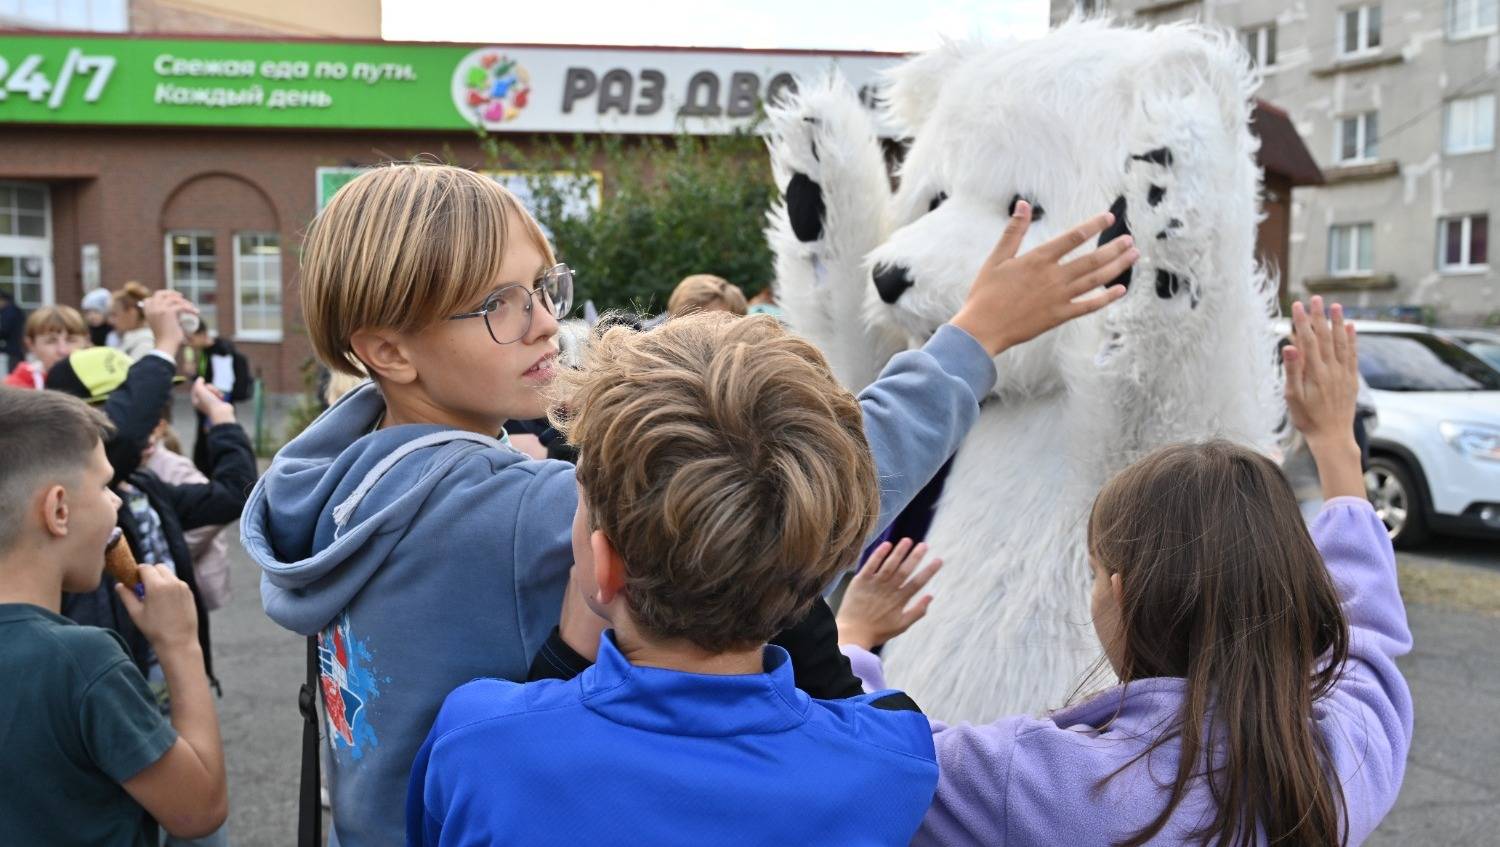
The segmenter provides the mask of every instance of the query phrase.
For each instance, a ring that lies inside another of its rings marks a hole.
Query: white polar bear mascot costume
[[[1275,286],[1254,260],[1260,177],[1248,121],[1256,78],[1233,36],[1190,24],[1131,30],[1100,21],[1073,21],[1037,40],[994,47],[947,45],[893,69],[884,95],[887,118],[911,139],[893,194],[872,117],[842,80],[809,83],[770,112],[770,153],[783,201],[770,215],[779,299],[793,328],[818,343],[843,383],[858,392],[896,351],[920,344],[955,313],[1019,198],[1035,209],[1023,252],[1108,208],[1117,220],[1099,243],[1129,231],[1141,252],[1121,301],[998,356],[998,383],[952,462],[926,541],[947,564],[930,588],[937,597],[926,619],[884,652],[889,678],[937,718],[979,720],[1063,705],[1101,654],[1089,617],[1090,574],[1084,537],[1092,500],[1107,478],[1152,449],[1174,442],[1223,437],[1269,452],[1284,418],[1274,336]]]

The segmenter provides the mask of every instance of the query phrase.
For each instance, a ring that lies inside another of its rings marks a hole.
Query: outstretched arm
[[[1393,806],[1402,781],[1413,730],[1413,709],[1410,691],[1394,660],[1411,649],[1412,640],[1397,582],[1395,556],[1386,530],[1366,499],[1353,424],[1358,387],[1357,346],[1353,326],[1344,324],[1341,306],[1333,305],[1326,320],[1322,300],[1314,297],[1309,310],[1299,303],[1293,305],[1293,343],[1284,352],[1286,367],[1285,397],[1292,422],[1304,436],[1318,465],[1326,504],[1309,529],[1334,581],[1349,628],[1348,660],[1326,703],[1317,713],[1346,801],[1350,843],[1362,841]]]

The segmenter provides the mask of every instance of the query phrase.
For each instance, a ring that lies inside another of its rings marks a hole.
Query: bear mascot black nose
[[[881,263],[875,266],[873,273],[873,281],[881,300],[888,304],[894,304],[905,290],[912,286],[913,282],[906,267],[899,265],[889,265]]]

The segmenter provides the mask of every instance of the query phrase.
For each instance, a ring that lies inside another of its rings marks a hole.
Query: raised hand
[[[1031,204],[1020,201],[999,242],[976,277],[965,303],[951,322],[977,339],[992,356],[1033,338],[1072,319],[1094,312],[1125,295],[1126,288],[1116,285],[1086,297],[1087,293],[1117,277],[1140,257],[1131,237],[1125,234],[1079,258],[1063,263],[1063,257],[1097,236],[1114,221],[1111,213],[1100,214],[1025,254],[1016,255],[1031,222]]]
[[[1356,335],[1353,325],[1344,322],[1342,306],[1335,304],[1331,307],[1331,321],[1325,314],[1322,297],[1313,297],[1309,309],[1299,301],[1292,306],[1292,343],[1283,349],[1285,380],[1284,393],[1291,422],[1303,435],[1317,463],[1325,498],[1366,495],[1360,465],[1360,454],[1353,432],[1359,378]]]
[[[224,400],[218,389],[206,383],[202,377],[198,377],[192,385],[190,398],[194,409],[204,415],[211,425],[236,422],[236,417],[233,405]]]
[[[902,539],[897,545],[885,541],[875,549],[847,588],[836,617],[840,644],[853,644],[869,650],[905,632],[926,614],[933,596],[925,595],[914,604],[909,603],[940,569],[943,560],[937,559],[918,570],[928,551],[926,543],[913,545],[911,539]]]
[[[180,320],[182,313],[198,315],[198,308],[178,291],[163,289],[155,292],[142,303],[142,309],[155,341],[155,348],[174,358],[186,339]]]

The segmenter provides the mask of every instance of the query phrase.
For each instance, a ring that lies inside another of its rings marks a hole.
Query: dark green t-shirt
[[[161,758],[178,736],[161,714],[144,679],[129,658],[122,640],[114,632],[77,623],[30,604],[0,604],[0,769],[0,845],[156,845],[157,825],[120,785]]]

